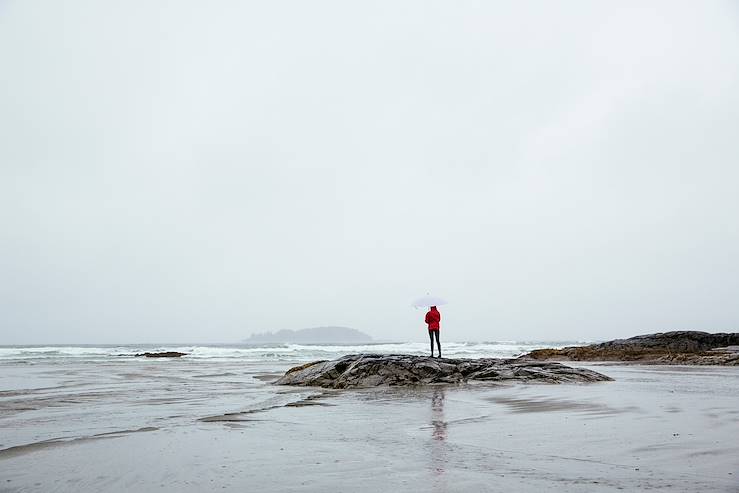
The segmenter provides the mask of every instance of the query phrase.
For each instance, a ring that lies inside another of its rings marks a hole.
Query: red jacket
[[[425,317],[425,321],[428,325],[428,330],[440,330],[440,324],[441,316],[439,311],[435,307],[431,307],[431,309],[427,313]]]

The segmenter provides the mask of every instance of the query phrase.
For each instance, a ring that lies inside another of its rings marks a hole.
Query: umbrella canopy
[[[427,295],[417,299],[411,304],[414,307],[418,308],[444,305],[448,303],[447,301],[439,297]]]

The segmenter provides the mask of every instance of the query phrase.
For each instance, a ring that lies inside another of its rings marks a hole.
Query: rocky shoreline
[[[584,346],[576,346],[559,349],[543,349],[535,350],[518,358],[523,361],[605,361],[628,362],[643,364],[719,365],[724,366],[739,366],[739,333],[711,333],[696,331],[674,331],[643,335]]]
[[[592,370],[568,367],[559,363],[532,361],[522,361],[514,359],[457,359],[402,355],[356,354],[329,361],[317,361],[290,369],[275,384],[282,385],[315,386],[338,389],[439,384],[457,384],[471,381],[545,383],[578,383],[608,381],[612,379]]]

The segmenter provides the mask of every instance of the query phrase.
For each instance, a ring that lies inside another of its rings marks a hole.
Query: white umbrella
[[[439,297],[438,297],[428,295],[417,299],[410,305],[417,308],[444,305],[448,303],[447,301]]]

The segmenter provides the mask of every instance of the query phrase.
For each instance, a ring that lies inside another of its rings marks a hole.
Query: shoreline
[[[1,439],[2,492],[68,490],[83,492],[149,490],[196,492],[206,490],[307,492],[348,490],[363,492],[383,490],[416,492],[511,491],[530,493],[561,491],[580,493],[650,490],[736,493],[739,473],[739,405],[735,392],[739,385],[738,367],[579,363],[615,379],[604,384],[498,385],[484,383],[336,390],[274,386],[271,382],[289,368],[218,361],[155,361],[143,359],[131,362],[20,365],[23,372],[58,374],[64,368],[59,385],[0,396],[0,423],[7,432]]]

